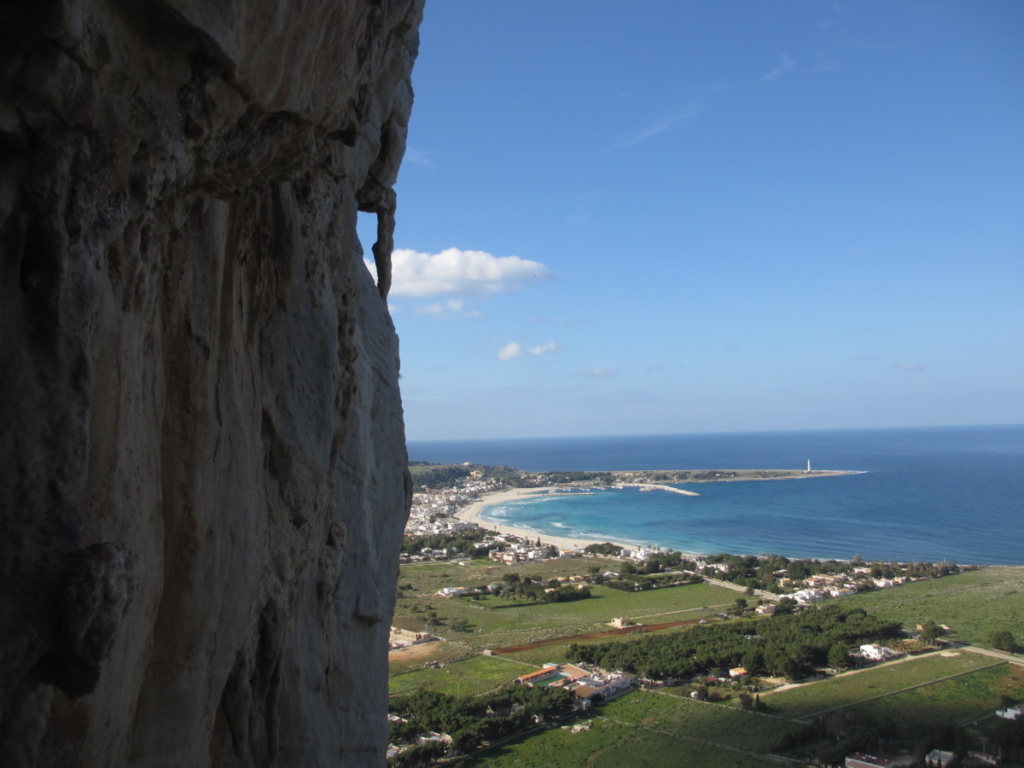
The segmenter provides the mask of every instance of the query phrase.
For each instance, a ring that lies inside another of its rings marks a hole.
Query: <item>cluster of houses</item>
[[[924,758],[924,765],[928,768],[953,768],[958,765],[967,768],[983,768],[987,766],[998,766],[1002,764],[1001,758],[997,755],[982,751],[969,751],[961,761],[954,752],[944,750],[932,749]],[[844,768],[898,768],[919,764],[913,756],[909,755],[898,757],[891,757],[861,753],[852,753],[845,758]]]
[[[507,584],[500,582],[495,582],[484,586],[475,587],[447,586],[441,588],[435,593],[439,596],[447,598],[471,596],[477,594],[499,594],[507,588]],[[556,581],[561,585],[576,585],[578,589],[584,589],[590,581],[586,576],[578,575],[558,577],[549,581]],[[554,591],[553,587],[544,590],[548,592]]]
[[[587,709],[597,702],[608,701],[624,694],[636,687],[638,678],[634,675],[620,672],[609,672],[580,665],[548,663],[541,669],[516,678],[515,683],[535,687],[553,687],[564,688],[575,694],[579,708]]]
[[[389,744],[386,755],[389,762],[400,754],[415,746],[435,743],[443,746],[446,750],[450,748],[453,740],[448,734],[435,732],[425,732],[417,735],[414,743],[401,745]],[[408,723],[406,719],[390,713],[388,716],[389,723]]]
[[[854,567],[849,573],[816,575],[802,580],[794,580],[785,576],[786,571],[776,572],[778,586],[784,589],[798,588],[787,595],[803,606],[826,599],[856,594],[860,590],[874,588],[887,588],[908,582],[907,577],[895,577],[891,579],[877,578],[872,577],[870,568],[862,567]]]
[[[459,481],[457,485],[451,488],[418,492],[414,494],[409,518],[405,530],[405,536],[427,536],[468,530],[476,528],[476,524],[459,520],[455,516],[457,510],[482,494],[492,492],[499,487],[498,481],[482,477],[470,477]]]

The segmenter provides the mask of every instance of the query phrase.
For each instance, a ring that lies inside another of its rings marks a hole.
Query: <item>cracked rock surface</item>
[[[401,536],[411,497],[398,378],[398,343],[386,304],[396,203],[393,188],[405,146],[422,0],[8,0],[0,6],[0,766],[380,766],[386,749],[387,642]],[[378,264],[379,287],[366,269],[355,223],[360,210],[377,217],[378,241],[364,246]]]

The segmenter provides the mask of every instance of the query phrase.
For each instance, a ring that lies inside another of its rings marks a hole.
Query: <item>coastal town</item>
[[[391,648],[404,687],[421,675],[458,674],[468,688],[477,682],[461,677],[463,666],[508,664],[519,658],[529,658],[533,671],[507,672],[471,698],[446,698],[430,686],[392,695],[392,765],[423,765],[488,752],[497,744],[557,728],[579,737],[603,726],[606,707],[634,692],[664,693],[700,704],[738,704],[740,711],[778,718],[789,690],[887,669],[923,670],[934,664],[944,671],[1005,668],[1020,687],[1018,698],[1006,696],[988,711],[982,731],[956,731],[969,749],[946,749],[952,742],[934,738],[927,749],[893,737],[887,749],[866,749],[876,725],[854,738],[843,732],[797,730],[774,741],[773,753],[820,756],[799,764],[863,766],[999,765],[1003,756],[983,748],[1002,722],[1024,724],[1018,699],[1024,698],[1024,673],[1014,636],[995,643],[989,652],[966,643],[963,627],[926,619],[908,626],[867,617],[862,608],[843,609],[847,600],[970,574],[975,568],[954,564],[790,559],[777,555],[698,555],[659,548],[547,536],[480,519],[482,508],[524,495],[592,492],[631,485],[657,492],[675,480],[670,473],[518,473],[512,469],[465,466],[421,470],[401,556],[403,578],[414,580],[401,585]],[[514,642],[515,628],[493,633],[487,627],[511,610],[524,618],[546,605],[564,606],[566,628]],[[605,628],[580,635],[571,616],[600,615],[602,603],[617,610],[602,619]],[[720,648],[702,664],[691,657],[686,641]],[[732,651],[729,627],[744,627],[756,623]],[[644,647],[623,640],[630,634],[646,639]],[[421,674],[405,659],[423,658]]]
[[[486,467],[472,467],[466,475],[445,486],[434,488],[421,486],[414,494],[400,561],[404,563],[452,560],[466,562],[481,553],[505,565],[546,559],[599,555],[623,560],[627,577],[652,561],[657,573],[669,562],[685,574],[725,582],[774,598],[786,596],[802,605],[873,589],[881,589],[905,583],[909,580],[959,572],[960,566],[948,563],[864,563],[859,557],[848,561],[791,560],[777,556],[739,557],[730,555],[694,556],[664,551],[658,546],[631,546],[540,535],[504,524],[479,521],[482,508],[503,498],[497,494],[508,489],[508,481],[488,475]],[[589,492],[593,478],[572,477],[556,486],[557,473],[522,474],[521,485],[511,492],[511,499],[539,493]],[[626,472],[618,473],[596,473],[604,488],[639,487],[645,490],[681,491],[674,487],[650,482],[652,473],[664,477],[670,473]],[[472,539],[472,552],[450,546],[425,546],[413,551],[412,543],[448,538]],[[610,578],[620,578],[622,574],[614,572]]]

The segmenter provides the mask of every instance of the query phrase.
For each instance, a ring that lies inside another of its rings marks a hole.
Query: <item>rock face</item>
[[[386,307],[396,174],[404,150],[422,0],[6,0],[0,7],[0,766],[381,766],[386,742],[386,650],[401,535],[410,500],[398,375],[397,340]],[[358,210],[378,215],[378,288],[366,269],[355,228]]]

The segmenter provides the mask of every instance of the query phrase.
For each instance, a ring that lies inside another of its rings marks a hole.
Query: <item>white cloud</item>
[[[531,356],[537,356],[560,351],[558,346],[555,342],[550,341],[546,344],[523,348],[519,343],[513,341],[502,347],[499,351],[498,356],[500,360],[508,360],[520,357]]]
[[[553,277],[550,271],[541,263],[514,256],[497,257],[485,252],[450,248],[434,255],[406,249],[396,249],[392,255],[392,279],[391,296],[421,297],[447,294],[464,295],[486,294],[517,290],[526,285]],[[375,275],[374,263],[366,259],[367,268]]]
[[[531,355],[540,355],[552,352],[558,352],[558,345],[552,341],[544,345],[531,347],[526,351]]]
[[[517,342],[511,342],[499,350],[498,356],[500,360],[507,360],[522,356],[523,350]]]
[[[783,54],[780,62],[775,68],[761,76],[761,81],[770,81],[789,73],[794,67],[794,61],[789,55]]]

